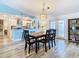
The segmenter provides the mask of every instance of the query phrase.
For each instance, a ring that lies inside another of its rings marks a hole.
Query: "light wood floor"
[[[30,55],[26,52],[24,50],[24,41],[18,42],[13,42],[6,39],[2,39],[4,40],[0,39],[0,58],[75,58],[73,57],[78,58],[79,56],[79,45],[78,45],[74,43],[69,42],[71,43],[68,42],[68,41],[57,39],[56,42],[56,46],[50,49],[49,51],[49,48],[47,52],[45,52],[43,46],[42,48],[42,44],[40,49],[38,53],[39,54],[35,54],[35,53],[34,49],[31,50],[31,54]]]

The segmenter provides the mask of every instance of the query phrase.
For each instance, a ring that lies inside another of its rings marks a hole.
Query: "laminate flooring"
[[[31,53],[30,54],[26,53],[29,51],[25,52],[24,49],[24,41],[14,42],[10,41],[12,40],[7,40],[6,38],[4,39],[0,39],[0,58],[79,58],[79,44],[74,43],[66,41],[67,40],[56,39],[56,46],[55,46],[52,48],[47,50],[47,52],[44,51],[44,46],[43,48],[42,44],[40,44],[40,48],[37,54],[35,52],[35,48],[33,48],[31,49]]]

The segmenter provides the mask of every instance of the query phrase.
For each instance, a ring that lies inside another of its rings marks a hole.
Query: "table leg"
[[[45,41],[45,52],[47,52],[47,48],[46,43]]]
[[[36,39],[36,55],[38,51],[37,48],[37,37]]]

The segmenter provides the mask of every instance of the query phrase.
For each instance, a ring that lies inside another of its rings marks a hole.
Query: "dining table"
[[[37,55],[38,51],[38,44],[37,46],[38,42],[38,39],[42,37],[45,37],[46,35],[46,33],[42,32],[37,32],[35,33],[30,33],[29,35],[34,38],[35,38],[35,51]]]

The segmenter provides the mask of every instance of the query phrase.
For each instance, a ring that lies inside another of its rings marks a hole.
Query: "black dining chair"
[[[53,47],[53,42],[56,47],[55,36],[56,38],[56,30],[54,29],[50,29],[50,39],[52,47]]]
[[[25,51],[27,47],[27,44],[29,46],[28,53],[30,54],[31,45],[32,47],[34,43],[35,45],[35,39],[29,35],[29,30],[23,30],[23,37],[25,41]]]
[[[45,48],[45,52],[47,52],[47,44],[46,44],[47,42],[50,50],[50,44],[49,40],[50,38],[50,34],[49,30],[46,30],[46,35],[44,35],[44,36],[39,39],[41,40],[38,40],[38,49],[39,47],[39,43],[43,43],[43,44]]]

